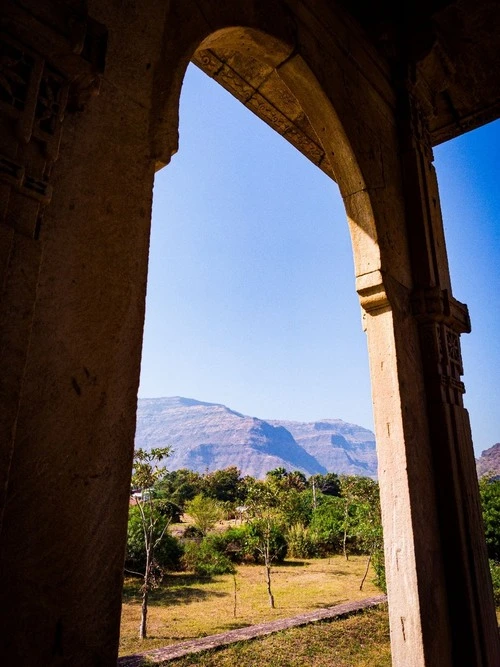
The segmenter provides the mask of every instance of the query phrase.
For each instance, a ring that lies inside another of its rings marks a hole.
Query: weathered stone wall
[[[118,3],[91,3],[88,14],[108,30],[105,68],[98,95],[88,100],[80,110],[67,109],[63,120],[61,147],[49,178],[53,193],[36,238],[9,226],[11,249],[6,252],[10,288],[3,293],[9,337],[8,348],[2,354],[3,397],[20,399],[8,413],[15,446],[9,449],[9,474],[2,530],[2,662],[26,665],[114,665],[118,635],[125,535],[142,335],[154,164],[151,155],[148,132],[154,69],[160,50],[166,3],[153,1],[136,8]],[[56,55],[47,48],[47,60],[57,69],[68,55]],[[52,38],[51,30],[41,20],[35,27]]]

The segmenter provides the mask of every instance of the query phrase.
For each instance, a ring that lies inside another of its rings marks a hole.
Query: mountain
[[[135,447],[148,449],[170,445],[174,451],[168,458],[168,469],[188,468],[200,472],[211,471],[235,465],[246,475],[263,478],[268,471],[280,466],[290,470],[299,470],[308,475],[330,471],[339,473],[354,474],[376,477],[377,471],[374,434],[369,430],[335,419],[312,423],[260,419],[244,415],[220,404],[209,403],[181,397],[139,399],[138,403]]]
[[[480,458],[476,460],[478,477],[481,477],[485,475],[500,476],[500,443],[496,443],[490,448],[485,450],[481,453]]]
[[[348,474],[376,477],[377,463],[374,434],[370,430],[338,419],[309,423],[271,420],[269,423],[282,426],[290,432],[299,446],[300,446],[328,470]]]

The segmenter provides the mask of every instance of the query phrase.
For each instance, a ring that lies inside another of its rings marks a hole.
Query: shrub
[[[212,535],[208,538],[214,547],[216,549],[230,559],[232,562],[239,563],[250,559],[250,555],[248,551],[249,533],[249,527],[245,525],[244,526],[232,527],[220,534]]]
[[[310,529],[314,536],[314,540],[321,555],[325,555],[335,553],[341,553],[342,549],[344,518],[344,506],[341,498],[332,496],[325,498],[321,505],[314,510],[310,526]]]
[[[262,545],[265,540],[264,533],[262,526],[262,522],[256,520],[246,526],[248,530],[245,550],[247,555],[256,563],[260,563],[264,562],[262,551]],[[286,539],[281,529],[278,526],[274,525],[269,528],[269,535],[270,557],[271,561],[281,562],[286,558],[288,547]]]
[[[493,592],[496,605],[500,605],[500,563],[490,559],[489,563],[493,586]]]
[[[211,539],[204,538],[201,543],[191,542],[186,544],[183,559],[183,564],[185,568],[194,572],[199,576],[208,577],[229,573],[234,573],[234,567],[228,557],[216,549]]]
[[[129,513],[126,560],[125,563],[126,568],[143,574],[146,563],[146,557],[143,526],[138,506],[131,506]],[[179,570],[181,566],[181,559],[183,552],[182,546],[178,540],[167,532],[166,532],[161,539],[160,543],[156,546],[154,555],[155,561],[160,568],[170,570]],[[159,534],[162,527],[160,523],[157,530]]]
[[[375,550],[372,557],[372,565],[374,569],[376,575],[373,581],[374,584],[378,587],[385,593],[387,592],[386,584],[385,571],[385,565],[383,549],[381,548]]]
[[[500,481],[484,478],[480,479],[480,489],[486,541],[489,557],[497,562],[500,562]]]
[[[317,556],[318,552],[318,548],[313,535],[309,529],[301,524],[293,524],[288,530],[286,536],[288,547],[288,555],[294,558],[313,558]]]
[[[198,539],[200,542],[203,537],[203,532],[199,528],[194,525],[189,525],[184,529],[182,537],[185,539]]]

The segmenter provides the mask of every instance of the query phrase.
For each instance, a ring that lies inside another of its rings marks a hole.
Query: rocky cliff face
[[[500,443],[496,443],[490,448],[483,451],[480,457],[476,462],[477,466],[477,471],[479,478],[485,475],[500,476]]]
[[[348,474],[376,477],[377,463],[374,434],[367,429],[338,419],[333,420],[324,420],[320,422],[306,423],[290,421],[270,421],[271,424],[284,426],[291,433],[298,445],[312,456],[329,471]]]
[[[374,434],[366,429],[338,420],[327,420],[315,423],[271,420],[266,421],[238,413],[223,405],[203,402],[188,398],[174,397],[170,398],[139,399],[137,415],[136,446],[148,449],[169,445],[174,450],[167,463],[169,469],[189,468],[199,472],[212,471],[234,465],[240,469],[242,474],[262,478],[268,470],[282,466],[289,470],[299,470],[308,475],[330,471],[338,473],[356,474],[376,477],[376,460]]]

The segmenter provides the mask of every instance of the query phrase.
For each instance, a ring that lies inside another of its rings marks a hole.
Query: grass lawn
[[[261,667],[265,665],[272,667],[390,667],[391,663],[388,616],[386,608],[368,610],[360,614],[345,619],[318,623],[303,627],[296,628],[247,642],[242,642],[220,650],[191,655],[163,664],[174,667],[190,667],[196,665],[203,667],[235,667]]]
[[[232,575],[217,576],[211,580],[204,580],[183,572],[167,576],[160,587],[151,593],[148,617],[148,639],[140,641],[138,635],[140,616],[140,581],[136,579],[126,579],[124,589],[120,646],[120,656],[159,647],[185,640],[226,631],[230,629],[297,615],[303,612],[381,594],[371,582],[374,574],[370,571],[362,592],[359,587],[366,563],[366,558],[353,556],[347,561],[341,556],[335,556],[329,559],[288,560],[273,567],[273,590],[277,609],[269,609],[266,591],[263,566],[254,565],[240,565],[236,576],[237,588],[237,614],[233,616],[234,584]],[[226,664],[217,662],[200,664]],[[193,662],[180,664],[199,664]]]

